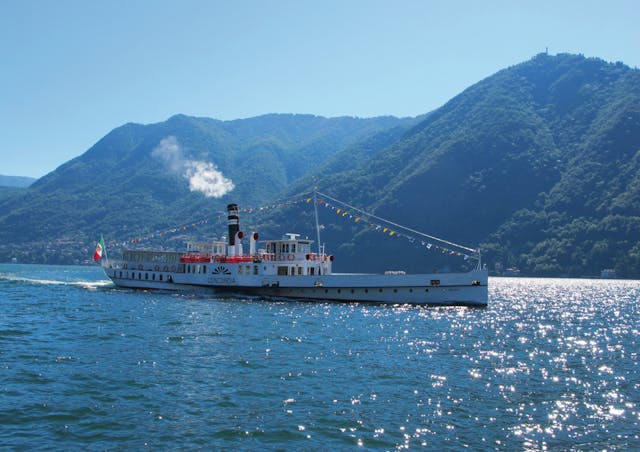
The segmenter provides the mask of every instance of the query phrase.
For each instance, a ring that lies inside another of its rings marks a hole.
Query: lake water
[[[406,449],[541,450],[624,450],[640,448],[640,281],[491,278],[488,308],[396,306],[260,301],[238,298],[215,298],[115,289],[97,267],[0,265],[0,446],[15,449],[196,449],[283,450]]]

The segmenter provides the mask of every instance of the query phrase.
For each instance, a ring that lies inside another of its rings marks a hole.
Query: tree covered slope
[[[597,275],[603,268],[615,268],[619,276],[640,278],[640,72],[624,65],[576,55],[541,55],[503,70],[471,86],[438,109],[418,118],[324,118],[308,115],[269,115],[231,122],[177,115],[162,123],[143,126],[130,123],[111,132],[81,156],[65,164],[26,189],[0,197],[0,260],[7,260],[17,247],[31,249],[33,242],[68,237],[87,244],[103,231],[112,239],[125,238],[217,214],[229,201],[247,206],[269,203],[310,190],[315,177],[319,191],[409,227],[474,247],[480,245],[490,270],[497,264],[519,267],[524,274],[552,276]],[[426,248],[400,234],[388,235],[327,207],[321,209],[322,235],[337,256],[335,269],[348,271],[399,269],[414,271],[468,267],[473,263]],[[311,235],[313,222],[310,209],[299,212],[284,208],[262,217],[267,233],[299,231]]]
[[[320,188],[341,199],[347,199],[403,224],[463,243],[482,244],[488,265],[518,266],[526,275],[596,275],[604,268],[615,268],[620,276],[640,277],[640,72],[622,65],[575,55],[552,56],[541,54],[526,62],[506,69],[474,85],[428,116],[371,159],[366,159],[342,172],[328,174]],[[352,268],[358,265],[357,252],[372,246],[375,232],[358,231],[349,226],[348,234],[332,237],[339,242],[349,241],[342,256]],[[406,255],[380,244],[388,266],[410,265],[405,262],[423,262],[410,251]],[[439,256],[435,262],[445,265]]]
[[[325,118],[309,115],[269,115],[236,121],[222,121],[177,115],[162,123],[148,125],[128,124],[113,130],[82,155],[64,164],[26,189],[0,196],[0,260],[7,260],[17,253],[27,260],[46,258],[56,263],[57,259],[68,260],[68,254],[55,256],[53,252],[30,254],[34,244],[65,243],[68,248],[91,243],[100,232],[113,239],[121,239],[205,217],[223,209],[227,202],[236,200],[249,204],[262,203],[277,197],[285,188],[342,149],[384,129],[408,123],[408,119],[385,117],[365,119],[353,118]]]

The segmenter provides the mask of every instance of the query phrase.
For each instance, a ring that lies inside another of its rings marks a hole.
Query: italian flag
[[[105,249],[104,241],[102,237],[101,237],[97,245],[96,246],[95,251],[93,257],[94,261],[97,261],[101,259],[104,251]]]

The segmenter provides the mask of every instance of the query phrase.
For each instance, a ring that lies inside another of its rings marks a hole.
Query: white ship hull
[[[278,276],[252,275],[238,276],[195,273],[177,273],[148,270],[125,271],[117,268],[105,268],[106,275],[118,286],[130,288],[220,294],[229,293],[297,300],[307,300],[429,305],[457,305],[486,306],[488,298],[487,289],[488,276],[486,270],[476,270],[466,273],[391,275],[361,274],[343,274],[337,273],[319,276]],[[162,274],[162,281],[158,280]]]
[[[327,255],[321,247],[315,253],[310,239],[300,239],[298,234],[288,233],[283,239],[264,241],[265,247],[257,250],[258,233],[250,234],[250,252],[244,254],[241,241],[243,234],[239,229],[237,204],[229,204],[228,209],[228,241],[190,243],[186,252],[138,250],[123,250],[122,259],[102,261],[105,273],[117,286],[138,289],[244,294],[282,299],[354,302],[371,302],[397,304],[456,305],[486,306],[488,299],[487,287],[488,274],[485,268],[464,273],[406,274],[402,271],[391,271],[384,274],[349,274],[332,272],[333,256]]]

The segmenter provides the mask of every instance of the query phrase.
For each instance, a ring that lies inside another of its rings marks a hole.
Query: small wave
[[[80,287],[89,290],[95,290],[100,288],[113,286],[113,282],[109,280],[75,281],[66,281],[46,279],[23,277],[7,275],[0,275],[0,281],[6,281],[16,283],[22,283],[38,285],[49,285],[72,286]]]
[[[49,280],[45,279],[28,278],[26,277],[19,277],[9,276],[3,275],[5,276],[0,276],[0,280],[18,283],[23,283],[45,285],[65,285],[68,283],[64,281]]]
[[[107,287],[115,286],[111,280],[102,280],[98,281],[87,281],[71,282],[67,285],[75,286],[90,290],[95,290]]]

